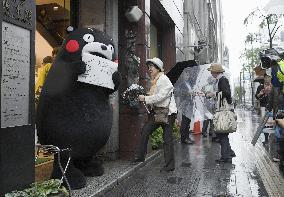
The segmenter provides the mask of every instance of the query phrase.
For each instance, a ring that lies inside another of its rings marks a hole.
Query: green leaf
[[[150,141],[152,149],[156,149],[158,148],[164,143],[163,138],[163,131],[162,127],[157,128],[153,133],[152,133],[150,137]],[[177,125],[175,124],[174,123],[173,130],[173,137],[174,139],[178,139],[180,136],[179,129]]]
[[[55,179],[50,179],[50,180],[39,183],[39,182],[32,183],[30,186],[30,188],[28,188],[22,191],[14,191],[5,195],[5,197],[46,197],[51,194],[57,194],[62,192],[66,197],[70,195],[69,194],[65,187],[61,186],[62,182],[61,180]]]

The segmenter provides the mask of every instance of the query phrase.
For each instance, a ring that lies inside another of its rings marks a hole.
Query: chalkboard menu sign
[[[2,21],[2,67],[1,90],[1,128],[20,126],[29,124],[29,90],[30,68],[30,31],[19,26],[14,25],[8,22]]]

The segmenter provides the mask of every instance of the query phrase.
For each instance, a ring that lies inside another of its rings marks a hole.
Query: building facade
[[[110,158],[114,159],[119,156],[122,158],[129,158],[134,152],[140,137],[140,133],[146,117],[146,113],[143,107],[130,108],[119,103],[119,97],[122,92],[133,83],[141,84],[147,91],[149,87],[149,78],[145,64],[146,58],[158,57],[163,61],[166,72],[178,62],[190,60],[195,60],[200,64],[208,63],[217,61],[222,62],[223,54],[223,43],[221,1],[217,0],[131,0],[84,0],[80,1],[72,0],[57,0],[51,1],[37,0],[37,29],[36,46],[42,54],[37,54],[37,62],[46,55],[49,55],[54,47],[60,46],[62,39],[65,35],[63,29],[70,25],[77,27],[93,27],[104,31],[114,39],[119,65],[119,70],[122,75],[122,83],[118,92],[112,95],[111,103],[114,111],[113,115],[114,121],[111,136],[105,150]],[[138,6],[144,15],[137,21],[131,23],[125,15],[134,6]],[[40,19],[43,9],[48,17],[44,20]],[[43,52],[40,48],[49,49]],[[50,20],[55,26],[50,26]],[[57,37],[53,37],[49,35],[60,35]]]
[[[116,53],[119,64],[119,70],[122,75],[122,82],[119,90],[111,96],[111,103],[113,110],[113,122],[111,135],[109,140],[103,151],[112,159],[120,158],[124,159],[128,159],[132,157],[136,150],[140,137],[141,130],[147,116],[146,112],[143,106],[138,106],[134,108],[130,108],[124,105],[119,102],[120,94],[133,83],[141,84],[147,91],[149,88],[149,78],[145,64],[147,58],[159,57],[164,63],[165,72],[167,72],[179,62],[186,62],[189,60],[195,60],[200,64],[208,63],[217,61],[222,62],[223,46],[221,0],[118,0],[35,0],[35,37],[32,41],[35,45],[35,68],[35,72],[41,64],[43,58],[47,56],[51,56],[53,50],[60,46],[66,35],[66,28],[70,25],[74,27],[89,27],[96,28],[106,33],[112,37],[115,43]],[[130,12],[133,6],[137,6],[143,15],[133,22],[125,14]],[[20,179],[11,180],[10,189],[19,189],[30,182],[21,183]],[[25,141],[23,146],[33,146],[29,141]],[[26,172],[28,179],[30,181],[33,174]],[[34,163],[34,157],[29,160],[30,166]],[[35,102],[32,97],[29,102]],[[34,127],[34,122],[30,125]]]
[[[113,116],[114,120],[110,139],[104,151],[113,159],[117,158],[119,155],[124,158],[132,155],[139,139],[140,131],[145,119],[145,112],[142,107],[138,108],[130,109],[126,106],[119,104],[119,95],[128,87],[134,83],[143,85],[147,90],[149,82],[145,61],[147,58],[158,57],[163,60],[165,69],[167,71],[174,66],[176,62],[185,60],[185,53],[183,49],[183,28],[184,24],[183,13],[183,0],[174,1],[172,0],[122,0],[118,2],[118,0],[84,0],[80,1],[72,0],[55,0],[51,1],[41,0],[36,0],[37,11],[36,48],[37,65],[40,65],[41,61],[45,56],[50,55],[54,48],[60,46],[65,35],[65,29],[70,25],[77,27],[93,27],[105,32],[113,38],[115,44],[119,65],[119,70],[122,75],[122,83],[119,91],[112,95],[111,103],[114,111]],[[137,6],[142,11],[143,15],[138,21],[130,22],[125,15],[133,6]]]
[[[186,53],[189,57],[194,59],[200,64],[204,64],[214,62],[218,62],[223,63],[224,43],[223,28],[223,24],[222,5],[220,0],[189,0],[184,2],[184,20],[185,18],[184,35],[186,36],[184,40],[184,45]]]
[[[123,76],[123,82],[120,88],[120,92],[124,90],[133,83],[138,83],[144,87],[147,91],[149,88],[149,77],[147,74],[147,68],[145,65],[146,58],[159,57],[164,63],[165,72],[175,65],[177,61],[185,61],[185,53],[183,50],[183,28],[184,24],[183,15],[183,1],[163,0],[139,0],[135,1],[129,0],[119,2],[119,53],[120,71]],[[141,130],[145,121],[146,115],[144,107],[130,108],[120,104],[119,123],[119,150],[121,158],[131,158],[135,152],[140,138]],[[138,22],[134,23],[129,22],[125,16],[125,12],[131,7],[137,5],[144,14]],[[136,60],[138,56],[140,60],[140,64]]]

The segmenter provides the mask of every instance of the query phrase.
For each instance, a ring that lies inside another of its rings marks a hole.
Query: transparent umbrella
[[[270,0],[266,6],[265,5],[264,9],[267,14],[275,14],[280,15],[284,14],[284,0]]]
[[[211,101],[208,103],[206,98],[199,93],[204,93],[208,91],[210,92],[209,87],[209,79],[212,80],[212,74],[207,70],[210,66],[210,64],[205,64],[203,65],[199,65],[197,66],[184,68],[182,72],[178,78],[174,86],[174,90],[175,100],[177,105],[178,111],[178,120],[181,120],[181,115],[183,115],[190,119],[196,119],[196,114],[200,115],[198,116],[199,120],[204,120],[204,118],[208,118],[208,112],[209,112],[208,108],[212,108],[211,105]],[[224,75],[229,79],[230,74],[227,68],[224,67],[225,71]]]

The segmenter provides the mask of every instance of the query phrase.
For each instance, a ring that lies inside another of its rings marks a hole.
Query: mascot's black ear
[[[72,26],[68,26],[66,29],[66,33],[68,34],[74,31],[74,27]]]

